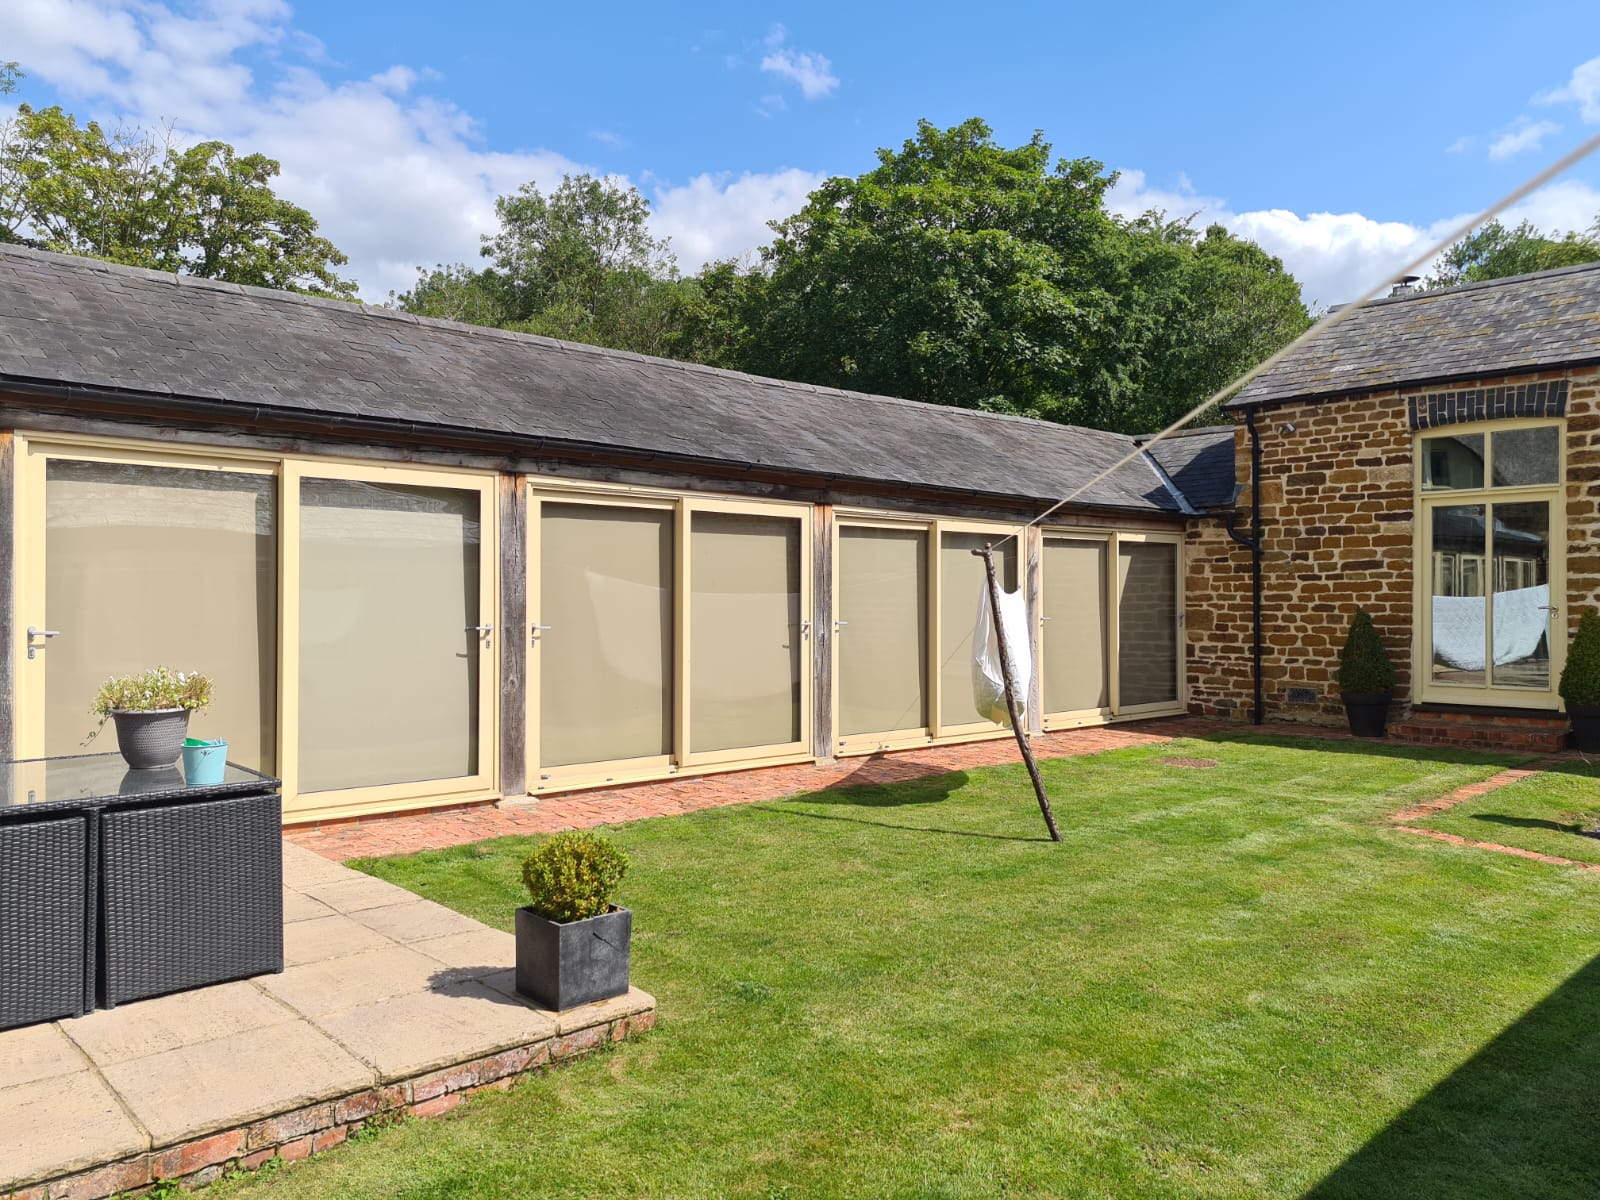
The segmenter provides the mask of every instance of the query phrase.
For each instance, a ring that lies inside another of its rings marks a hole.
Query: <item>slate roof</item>
[[[502,451],[508,439],[538,439],[554,455],[564,446],[637,457],[765,468],[818,481],[878,483],[1047,503],[1067,495],[1127,454],[1136,443],[1124,435],[782,381],[404,314],[385,309],[154,272],[0,245],[0,384],[73,385],[119,393],[215,403],[221,418],[250,424],[256,411],[390,422],[398,432],[449,431]],[[1080,505],[1178,515],[1188,508],[1142,455],[1083,493]]]
[[[1245,387],[1228,405],[1238,407],[1296,397],[1337,394],[1600,361],[1600,262],[1374,301],[1324,333],[1314,333],[1300,348]]]
[[[1199,510],[1230,506],[1233,499],[1236,482],[1234,430],[1232,426],[1210,426],[1177,432],[1158,441],[1140,440],[1192,507]]]

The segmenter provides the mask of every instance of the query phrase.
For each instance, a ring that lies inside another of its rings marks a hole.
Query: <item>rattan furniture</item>
[[[221,783],[190,787],[178,766],[166,771],[132,771],[116,753],[0,763],[0,1029],[68,1016],[140,998],[283,969],[281,807],[277,779],[228,763]]]

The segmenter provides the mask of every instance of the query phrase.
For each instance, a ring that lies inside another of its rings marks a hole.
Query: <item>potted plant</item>
[[[1600,752],[1600,615],[1594,607],[1585,607],[1559,680],[1558,690],[1566,706],[1573,733],[1573,747],[1581,752],[1592,753]]]
[[[1370,616],[1365,610],[1358,610],[1342,649],[1337,677],[1351,733],[1359,737],[1385,737],[1388,710],[1395,683],[1395,671]]]
[[[100,715],[100,724],[90,733],[91,740],[102,730],[108,718],[115,724],[119,749],[130,767],[143,770],[171,768],[179,758],[192,712],[203,710],[211,701],[212,685],[210,678],[193,672],[182,672],[159,666],[142,673],[108,678],[100,687],[90,711]]]
[[[523,863],[523,881],[530,895],[530,904],[515,911],[516,991],[547,1009],[559,1011],[624,994],[628,988],[632,912],[611,903],[610,897],[628,868],[627,856],[605,836],[580,830],[555,835],[540,845]]]

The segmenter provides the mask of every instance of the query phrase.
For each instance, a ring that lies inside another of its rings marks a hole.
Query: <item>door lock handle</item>
[[[533,624],[530,628],[530,646],[536,646],[539,641],[539,636],[541,632],[548,631],[554,628],[549,625]]]
[[[27,658],[31,660],[35,659],[37,651],[46,647],[35,644],[35,639],[48,639],[60,636],[60,630],[41,629],[31,625],[26,629],[27,639]]]
[[[475,632],[481,635],[483,642],[485,648],[492,648],[492,634],[494,626],[491,624],[466,627],[466,631]]]

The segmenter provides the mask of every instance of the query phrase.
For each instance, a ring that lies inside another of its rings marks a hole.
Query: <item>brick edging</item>
[[[601,1047],[653,1029],[657,1019],[654,1007],[564,1034],[557,1035],[394,1083],[376,1086],[162,1148],[149,1150],[119,1161],[1,1193],[6,1200],[98,1200],[123,1193],[138,1193],[169,1180],[190,1187],[211,1183],[234,1170],[255,1170],[276,1159],[289,1164],[340,1144],[365,1125],[386,1123],[404,1116],[427,1118],[450,1112],[470,1096],[487,1089],[506,1090],[520,1075],[584,1057]]]

